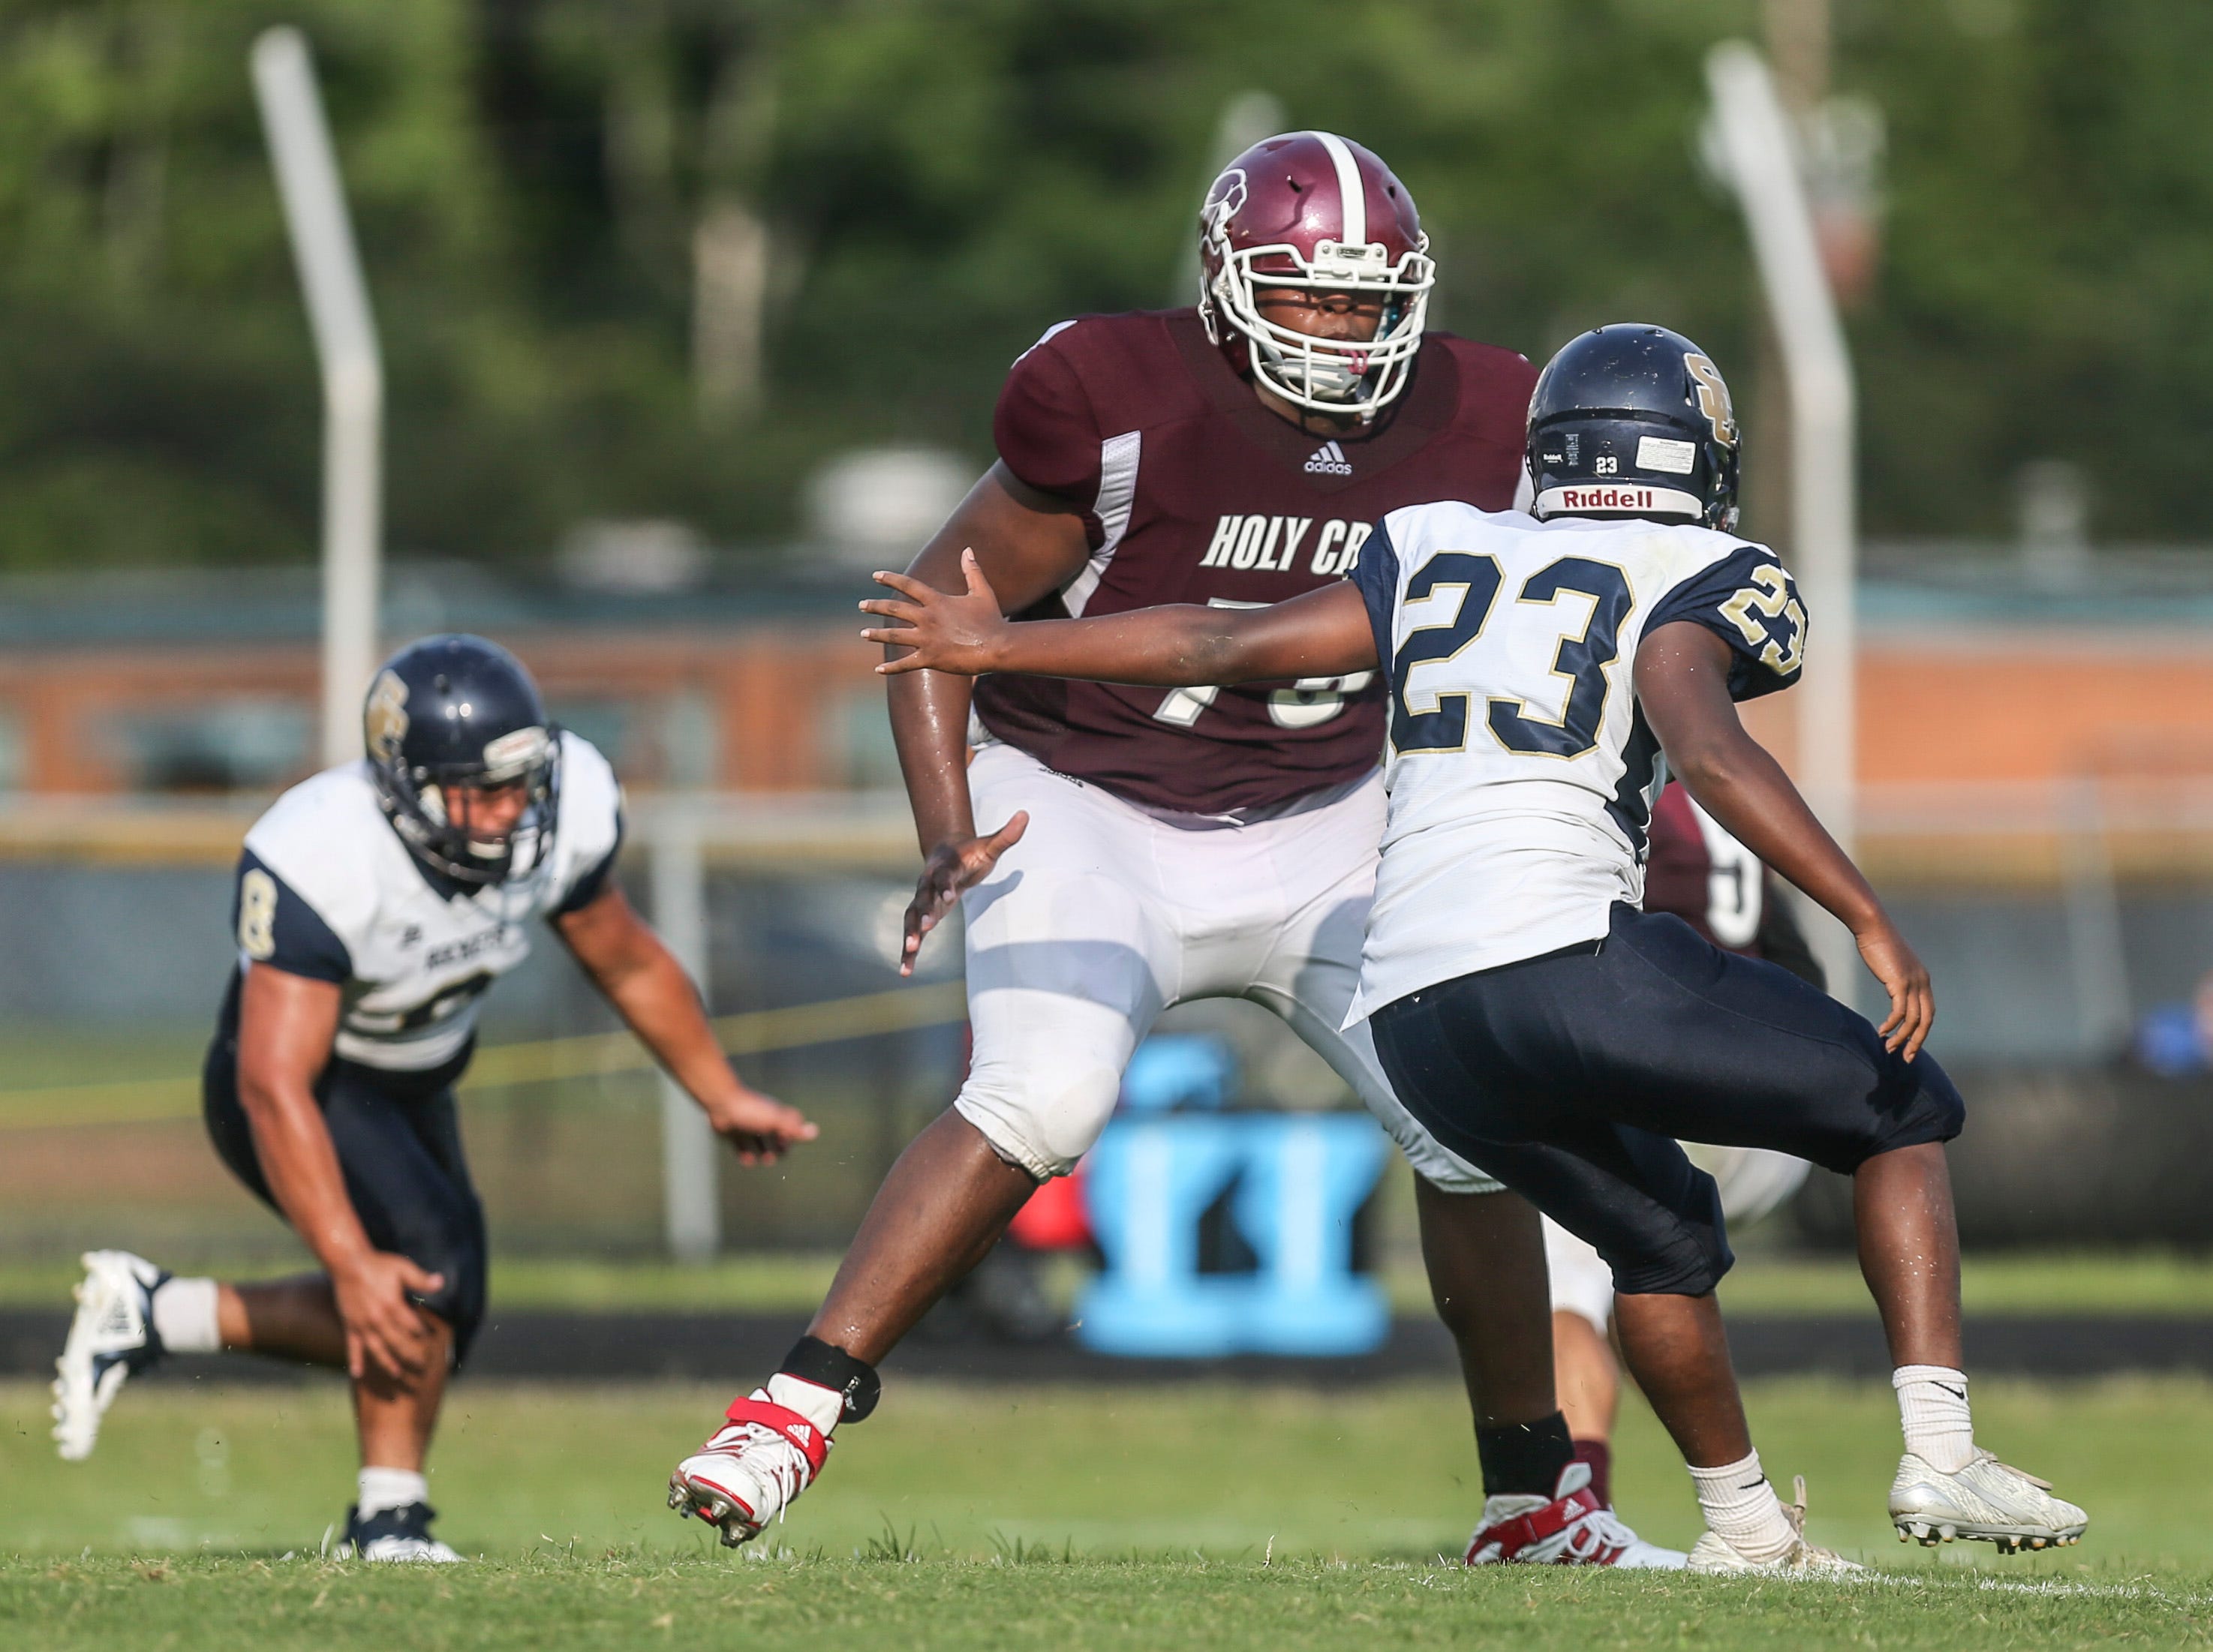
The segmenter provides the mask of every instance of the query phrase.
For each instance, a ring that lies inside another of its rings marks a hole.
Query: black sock
[[[1558,1411],[1534,1423],[1478,1426],[1476,1435],[1485,1496],[1517,1495],[1554,1496],[1560,1475],[1575,1459],[1575,1447],[1563,1415]]]
[[[810,1335],[801,1338],[779,1369],[780,1372],[842,1394],[842,1421],[856,1423],[873,1412],[881,1394],[881,1382],[875,1368],[850,1356],[843,1350]]]

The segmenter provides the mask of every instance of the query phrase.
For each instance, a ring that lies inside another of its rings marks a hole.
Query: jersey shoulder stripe
[[[604,882],[620,846],[625,832],[621,789],[608,759],[582,736],[564,731],[562,788],[555,850],[562,863],[556,869],[560,893],[552,903],[552,911],[571,911],[570,900],[588,880]]]
[[[1083,506],[1094,550],[1110,549],[1127,521],[1134,491],[1135,444],[1139,431],[1185,419],[1203,407],[1203,399],[1183,363],[1169,325],[1182,311],[1088,314],[1054,325],[1012,364],[992,419],[995,446],[1001,461],[1024,483]]]
[[[1690,548],[1704,558],[1661,596],[1643,623],[1644,636],[1670,623],[1688,622],[1702,625],[1723,639],[1732,649],[1729,686],[1732,698],[1741,701],[1778,691],[1795,682],[1802,668],[1808,619],[1795,582],[1775,554],[1766,547],[1701,527],[1680,527],[1671,532],[1692,539]]]
[[[609,762],[599,750],[579,735],[563,733],[563,788],[556,850],[563,863],[556,869],[560,887],[548,911],[554,916],[576,911],[596,899],[612,875],[625,832],[621,790]]]
[[[354,977],[351,950],[308,903],[249,848],[242,852],[238,866],[232,918],[240,952],[246,959],[295,975],[340,985]]]
[[[366,763],[357,761],[324,771],[288,790],[247,832],[244,848],[271,874],[292,892],[350,951],[356,949],[376,911],[379,887],[393,873],[412,863],[378,804]],[[381,863],[390,863],[381,877],[373,874]]]

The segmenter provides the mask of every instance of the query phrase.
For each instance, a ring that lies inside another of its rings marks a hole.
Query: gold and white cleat
[[[1990,1541],[2004,1554],[2069,1545],[2081,1541],[2088,1521],[2084,1510],[2052,1496],[2050,1484],[1999,1461],[1992,1452],[1978,1448],[1966,1466],[1953,1473],[1941,1471],[1911,1452],[1903,1455],[1889,1497],[1889,1511],[1900,1541],[1916,1540],[1926,1547],[1960,1539]]]
[[[1686,1570],[1694,1573],[1771,1576],[1795,1579],[1842,1577],[1864,1573],[1868,1569],[1830,1550],[1808,1542],[1803,1536],[1806,1512],[1806,1482],[1801,1475],[1795,1479],[1795,1503],[1782,1507],[1796,1536],[1792,1546],[1781,1556],[1764,1562],[1741,1554],[1710,1528],[1703,1534],[1690,1551]]]

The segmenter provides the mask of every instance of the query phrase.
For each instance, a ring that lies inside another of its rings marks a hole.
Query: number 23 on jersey
[[[1619,637],[1636,601],[1626,572],[1614,563],[1571,554],[1552,561],[1521,582],[1506,613],[1520,627],[1539,622],[1525,607],[1551,610],[1544,620],[1555,639],[1548,674],[1561,683],[1554,716],[1527,698],[1503,693],[1487,696],[1483,720],[1491,739],[1510,753],[1573,759],[1598,746],[1613,683],[1608,669],[1620,656]],[[1428,619],[1407,632],[1392,658],[1391,742],[1399,754],[1457,752],[1467,749],[1474,695],[1471,692],[1417,686],[1411,680],[1417,667],[1454,660],[1484,640],[1497,615],[1506,576],[1497,556],[1447,549],[1432,554],[1408,579],[1402,603],[1409,619]],[[1718,607],[1765,667],[1787,679],[1802,661],[1805,613],[1781,569],[1764,563],[1751,570],[1744,587]]]

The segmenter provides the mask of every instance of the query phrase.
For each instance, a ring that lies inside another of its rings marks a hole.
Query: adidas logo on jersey
[[[1326,442],[1310,457],[1303,467],[1308,474],[1348,476],[1352,473],[1352,467],[1338,442],[1333,440]]]

